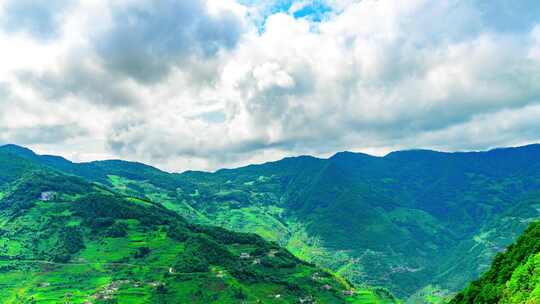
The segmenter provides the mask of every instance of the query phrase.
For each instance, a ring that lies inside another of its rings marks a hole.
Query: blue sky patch
[[[277,13],[283,13],[290,14],[296,18],[306,18],[315,22],[322,22],[325,18],[332,10],[331,6],[327,4],[326,0],[311,0],[307,1],[295,0],[276,0],[272,1],[250,0],[240,0],[239,2],[245,5],[252,6],[260,6],[263,13],[263,20],[257,20],[261,31],[264,31],[264,24],[267,17]],[[291,12],[291,8],[296,4],[303,4],[296,10]]]
[[[305,5],[292,13],[295,18],[308,18],[314,21],[321,21],[327,13],[331,11],[331,7],[326,4],[325,1],[319,0],[313,0],[309,1],[306,1]],[[301,3],[305,1],[285,0],[278,1],[271,7],[270,12],[272,14],[280,12],[288,13],[293,5],[296,3]]]

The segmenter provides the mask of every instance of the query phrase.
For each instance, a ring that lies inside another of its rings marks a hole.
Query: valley
[[[168,173],[142,164],[119,161],[105,161],[77,164],[58,157],[37,155],[21,147],[7,146],[0,148],[0,153],[15,156],[33,164],[83,178],[127,198],[151,202],[178,214],[190,224],[218,226],[242,233],[253,233],[289,251],[298,259],[312,263],[348,280],[358,288],[390,298],[392,294],[408,303],[443,303],[489,268],[492,258],[514,241],[540,213],[540,145],[493,150],[488,152],[446,153],[419,150],[392,153],[382,158],[356,153],[339,153],[327,160],[304,156],[235,169],[224,169],[214,173],[200,172]]]
[[[1,164],[20,162],[9,174],[3,174],[2,197],[0,201],[0,296],[2,303],[158,303],[212,303],[394,303],[390,296],[376,289],[356,289],[345,280],[311,264],[300,260],[274,243],[267,242],[255,234],[234,233],[221,228],[188,223],[182,217],[152,201],[119,194],[106,187],[26,162],[11,155],[7,158],[0,157]]]

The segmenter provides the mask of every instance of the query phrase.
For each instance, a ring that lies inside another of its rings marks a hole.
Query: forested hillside
[[[457,295],[449,304],[489,304],[493,303],[508,304],[533,304],[540,303],[540,222],[535,222],[530,225],[524,233],[516,242],[509,246],[505,252],[497,254],[494,259],[490,269],[479,279],[473,282],[462,292]]]

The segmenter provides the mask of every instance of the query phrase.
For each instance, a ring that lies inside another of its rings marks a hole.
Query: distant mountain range
[[[443,301],[487,270],[493,257],[518,237],[531,222],[539,217],[540,203],[540,145],[498,149],[485,152],[446,153],[426,150],[399,151],[380,158],[360,153],[343,152],[326,159],[305,156],[288,158],[279,161],[233,169],[220,170],[214,173],[200,172],[168,173],[143,164],[116,160],[84,163],[73,163],[61,157],[38,155],[20,146],[9,145],[0,147],[0,159],[4,159],[0,184],[11,185],[20,177],[16,173],[37,165],[62,174],[73,175],[123,196],[156,203],[180,215],[190,223],[219,226],[239,232],[252,232],[286,248],[297,257],[343,276],[358,286],[383,286],[399,297],[415,303]]]

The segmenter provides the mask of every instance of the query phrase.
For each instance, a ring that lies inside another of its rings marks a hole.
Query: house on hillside
[[[327,290],[331,290],[332,288],[333,287],[327,284],[326,284],[322,286],[322,289]]]
[[[299,303],[304,304],[310,304],[315,303],[315,301],[312,296],[306,296],[308,297],[300,298],[299,299]]]
[[[49,201],[53,200],[56,195],[56,192],[52,191],[45,191],[47,192],[42,192],[40,196],[40,200],[43,201]]]
[[[344,293],[343,294],[347,296],[353,296],[355,294],[354,290],[346,290],[342,292]]]

